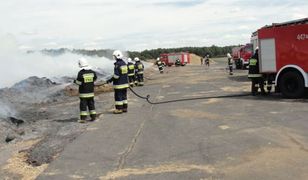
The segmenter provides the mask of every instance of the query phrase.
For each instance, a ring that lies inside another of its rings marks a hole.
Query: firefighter
[[[80,120],[78,120],[78,122],[83,123],[85,123],[87,119],[87,116],[90,115],[91,119],[90,121],[95,121],[96,117],[95,105],[94,98],[94,81],[96,81],[97,77],[96,73],[92,70],[87,61],[85,58],[80,58],[78,64],[81,69],[78,74],[77,79],[73,82],[78,85],[79,85],[80,108]]]
[[[128,70],[128,76],[129,84],[132,88],[134,86],[135,80],[135,67],[134,63],[133,63],[131,58],[128,58],[128,64],[127,62]]]
[[[159,70],[161,74],[164,72],[164,65],[160,59],[161,58],[157,58],[156,62],[156,66],[157,65]]]
[[[203,62],[204,60],[202,56],[200,59],[201,67],[203,64]]]
[[[180,59],[178,57],[175,62],[175,66],[180,66],[181,64]]]
[[[256,47],[254,55],[253,55],[249,61],[249,71],[248,76],[251,80],[252,81],[251,90],[253,96],[255,96],[257,94],[258,90],[259,87],[263,96],[265,94],[264,85],[264,80],[262,74],[259,73],[259,64],[258,51],[258,47]]]
[[[112,112],[115,114],[120,114],[124,112],[125,114],[127,111],[128,106],[127,95],[127,88],[129,87],[128,80],[128,67],[126,63],[124,61],[122,52],[118,50],[117,50],[113,52],[113,57],[116,61],[114,64],[114,73],[113,77],[106,81],[109,83],[113,82],[114,91],[115,105],[115,110]]]
[[[205,57],[205,66],[209,66],[208,67],[210,66],[210,61],[209,57],[210,57],[208,53]]]
[[[233,75],[233,60],[229,52],[227,55],[228,61],[229,75]]]
[[[138,86],[143,86],[144,84],[144,79],[143,75],[144,71],[144,66],[143,64],[138,57],[135,57],[134,60],[136,62],[135,65],[136,81],[137,80],[136,82]]]

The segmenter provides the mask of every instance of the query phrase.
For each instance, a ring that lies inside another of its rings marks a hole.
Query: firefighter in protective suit
[[[181,66],[181,62],[179,58],[177,58],[175,62],[175,66]]]
[[[118,50],[117,50],[113,52],[113,57],[116,61],[114,64],[114,74],[112,78],[106,81],[109,83],[113,82],[114,91],[115,105],[115,109],[113,113],[115,114],[119,114],[127,112],[128,105],[127,96],[127,88],[129,87],[128,80],[128,69],[127,65],[124,61],[122,52]]]
[[[233,60],[230,53],[227,53],[228,62],[229,74],[229,75],[233,75]]]
[[[85,58],[80,58],[78,64],[81,69],[78,74],[77,79],[73,82],[78,85],[79,85],[80,108],[80,120],[78,120],[78,122],[83,123],[85,123],[88,115],[90,115],[91,119],[90,121],[94,121],[96,119],[96,115],[94,97],[94,81],[96,81],[97,77],[96,73],[92,70],[87,61]]]
[[[210,55],[208,53],[205,57],[205,65],[209,67],[210,67]]]
[[[255,96],[257,94],[258,90],[259,87],[263,96],[265,93],[264,86],[264,82],[263,75],[259,73],[259,62],[258,51],[258,47],[256,47],[255,53],[251,58],[249,61],[249,69],[248,78],[250,78],[252,82],[251,89],[252,95]]]
[[[161,74],[164,73],[164,65],[160,59],[161,58],[157,58],[156,62],[156,66],[157,65],[159,70]]]
[[[144,66],[138,57],[135,57],[134,60],[136,62],[135,65],[136,81],[138,86],[143,86],[144,84],[144,79],[143,75],[144,71]]]
[[[128,76],[129,84],[132,88],[134,86],[135,80],[135,67],[134,63],[133,63],[131,58],[128,58],[128,64],[127,62],[128,70]]]

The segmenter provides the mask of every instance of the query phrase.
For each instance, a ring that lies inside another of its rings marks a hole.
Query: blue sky
[[[23,51],[47,48],[57,48],[61,47],[95,49],[106,48],[128,50],[141,50],[145,49],[190,46],[210,46],[214,44],[219,46],[248,43],[252,32],[265,25],[275,22],[281,22],[308,17],[308,0],[260,0],[256,1],[248,0],[173,0],[166,1],[160,0],[149,0],[145,1],[137,0],[116,1],[110,0],[30,0],[24,1],[14,0],[0,2],[1,21],[0,38],[3,47],[7,41],[3,40],[8,37],[13,38],[17,48]]]

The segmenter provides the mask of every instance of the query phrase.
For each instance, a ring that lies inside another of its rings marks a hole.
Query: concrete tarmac
[[[43,180],[50,179],[60,180],[75,179],[163,179],[186,180],[227,179],[242,180],[251,179],[303,179],[308,179],[308,116],[307,99],[291,100],[282,98],[278,93],[266,96],[251,96],[219,99],[215,98],[155,105],[148,104],[145,100],[140,99],[129,92],[129,113],[117,115],[107,112],[96,121],[89,125],[86,131],[75,140],[66,146],[65,150],[49,166],[38,178]],[[230,77],[225,69],[226,63],[218,60],[208,68],[198,65],[190,65],[183,67],[168,67],[163,75],[156,71],[148,75],[145,87],[137,87],[133,89],[142,95],[151,94],[151,100],[156,102],[176,99],[206,97],[234,94],[248,93],[250,89],[250,84],[245,70],[238,70]],[[107,94],[106,98],[112,98],[114,94]]]

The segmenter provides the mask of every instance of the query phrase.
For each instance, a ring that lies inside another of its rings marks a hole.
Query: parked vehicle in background
[[[249,64],[249,60],[253,54],[253,45],[251,44],[246,44],[246,45],[235,47],[232,50],[232,58],[234,62],[236,69],[243,69],[247,68]]]
[[[268,90],[271,90],[271,85],[275,83],[276,91],[281,92],[285,97],[292,98],[298,98],[303,96],[308,86],[308,18],[282,23],[275,23],[271,25],[263,27],[252,34],[251,40],[253,45],[259,47],[259,64],[260,72],[264,77],[268,86]]]
[[[161,62],[162,60],[166,65],[170,66],[175,65],[177,59],[180,60],[180,64],[183,66],[185,66],[185,65],[190,63],[190,53],[186,52],[183,52],[179,53],[165,53],[160,55]]]

